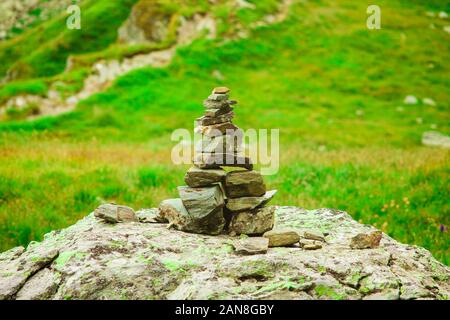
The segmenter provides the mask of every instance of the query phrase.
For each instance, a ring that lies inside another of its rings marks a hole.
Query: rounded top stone
[[[230,92],[230,89],[226,87],[222,87],[224,86],[220,87],[217,87],[213,89],[213,93],[216,94],[225,94]]]

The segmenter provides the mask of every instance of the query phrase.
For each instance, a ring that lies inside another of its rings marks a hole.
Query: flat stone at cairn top
[[[217,87],[213,89],[213,93],[216,94],[225,94],[230,92],[230,89],[226,87]]]

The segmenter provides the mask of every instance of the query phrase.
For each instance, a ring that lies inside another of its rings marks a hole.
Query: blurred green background
[[[277,175],[265,177],[268,186],[280,190],[272,204],[298,206],[308,208],[331,207],[347,211],[358,221],[376,226],[397,240],[428,248],[437,259],[449,265],[450,187],[450,149],[421,145],[422,133],[431,130],[450,134],[449,26],[450,1],[381,0],[376,3],[381,9],[381,30],[368,30],[366,25],[368,1],[341,0],[297,1],[118,0],[66,1],[41,0],[37,7],[24,7],[21,13],[1,21],[13,21],[0,43],[0,160],[0,251],[41,239],[46,232],[70,225],[107,200],[137,208],[157,206],[162,199],[177,196],[176,185],[182,185],[186,166],[174,166],[170,159],[172,131],[177,128],[192,128],[194,119],[202,114],[202,101],[215,86],[225,85],[232,89],[232,98],[239,101],[234,122],[242,128],[280,128],[280,168]],[[96,74],[96,64],[111,62],[120,64],[138,55],[149,56],[153,51],[169,54],[167,65],[154,67],[143,64],[105,82],[93,83],[94,93],[76,97],[76,107],[59,110],[59,103],[86,90],[84,80]],[[66,7],[73,2],[81,7],[81,30],[71,30],[66,27]],[[197,33],[189,29],[189,21],[207,21],[209,28]],[[193,34],[191,41],[179,41],[182,33]]]

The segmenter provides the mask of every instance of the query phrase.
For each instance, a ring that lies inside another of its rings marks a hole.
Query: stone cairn
[[[244,155],[242,144],[243,131],[231,122],[234,116],[233,107],[237,102],[229,99],[229,89],[225,87],[219,87],[214,89],[212,93],[203,103],[205,110],[205,114],[196,120],[195,132],[202,138],[195,142],[194,165],[187,172],[184,179],[187,185],[178,187],[179,198],[164,200],[160,205],[160,219],[168,221],[170,226],[178,230],[195,233],[217,235],[226,232],[232,235],[244,234],[249,235],[260,235],[272,229],[274,224],[274,207],[265,207],[275,194],[276,190],[267,191],[261,174],[253,169],[253,165],[250,159]],[[223,167],[231,168],[231,171],[225,171]]]
[[[94,216],[108,223],[130,222],[157,223],[169,223],[169,228],[192,233],[215,235],[226,233],[232,236],[247,234],[251,237],[238,237],[232,244],[237,254],[257,254],[266,253],[269,247],[292,246],[307,250],[321,249],[326,243],[327,234],[317,230],[274,227],[275,213],[275,206],[264,207],[275,196],[276,190],[267,191],[260,172],[254,171],[250,159],[246,157],[242,147],[242,130],[232,124],[234,106],[236,101],[229,100],[229,89],[224,87],[214,88],[211,95],[204,102],[205,114],[196,120],[196,131],[202,137],[195,145],[195,153],[192,166],[185,175],[186,186],[178,186],[179,198],[163,200],[158,210],[148,209],[135,213],[132,208],[114,204],[103,204],[95,210]],[[350,249],[365,249],[378,247],[382,238],[380,230],[358,234],[351,238]],[[225,171],[223,167],[231,168],[231,171]]]

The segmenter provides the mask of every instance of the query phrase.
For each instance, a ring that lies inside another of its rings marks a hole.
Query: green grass
[[[302,206],[307,208],[330,207],[346,210],[357,220],[375,225],[399,241],[424,246],[446,264],[450,264],[449,233],[439,231],[440,225],[450,226],[449,151],[421,146],[421,134],[432,127],[444,133],[450,134],[448,62],[450,55],[448,36],[442,29],[445,21],[425,16],[426,10],[446,10],[436,1],[426,5],[416,3],[406,6],[404,1],[380,1],[383,18],[381,31],[368,31],[365,25],[367,3],[347,0],[299,3],[292,6],[290,18],[282,24],[258,29],[245,39],[224,43],[220,40],[199,40],[179,50],[172,64],[164,69],[142,68],[121,77],[107,90],[82,101],[75,111],[55,118],[43,118],[33,121],[8,121],[0,124],[0,250],[41,238],[44,232],[69,225],[92,210],[103,201],[115,201],[135,208],[157,206],[162,199],[177,196],[176,185],[182,185],[186,167],[171,164],[170,152],[175,143],[170,140],[170,133],[177,128],[192,128],[194,119],[202,113],[201,102],[215,85],[228,85],[232,90],[232,97],[239,101],[234,122],[242,128],[279,128],[281,167],[278,175],[266,177],[268,186],[279,190],[273,204]],[[410,93],[422,99],[430,96],[438,105],[403,105],[403,98]],[[222,34],[226,34],[230,9],[223,5],[213,9],[223,17]],[[219,82],[211,75],[217,68],[226,78]],[[258,9],[261,15],[272,8],[272,1],[266,1],[264,9]],[[242,12],[240,18],[249,23],[255,18]],[[432,21],[437,29],[428,28]]]
[[[0,87],[0,104],[5,102],[10,98],[22,94],[45,95],[48,89],[48,84],[40,79],[32,79],[34,80],[29,80],[13,82],[5,84],[3,87]]]
[[[67,14],[63,13],[47,22],[41,24],[20,35],[0,44],[0,75],[8,72],[16,74],[15,78],[20,79],[34,77],[42,77],[55,75],[63,71],[66,65],[66,60],[69,55],[96,51],[104,49],[116,40],[118,28],[127,17],[131,7],[137,0],[118,0],[114,1],[102,0],[84,1],[81,7],[83,25],[80,30],[71,30],[66,27]]]

